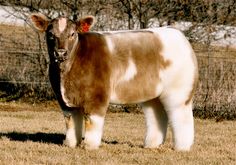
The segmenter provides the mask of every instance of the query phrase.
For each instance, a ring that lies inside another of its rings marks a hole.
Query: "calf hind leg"
[[[184,151],[188,151],[193,143],[194,139],[194,123],[192,109],[192,101],[186,105],[185,103],[179,104],[170,105],[171,103],[170,101],[167,106],[167,103],[165,107],[165,108],[167,111],[169,122],[171,126],[173,135],[174,148],[177,150]]]
[[[142,109],[143,108],[146,120],[146,135],[144,143],[145,148],[155,148],[159,147],[160,144],[164,143],[166,135],[168,120],[167,115],[162,105],[158,99],[156,99],[143,103]]]

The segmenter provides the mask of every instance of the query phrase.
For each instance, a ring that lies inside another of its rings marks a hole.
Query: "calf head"
[[[92,16],[88,16],[81,19],[77,21],[73,21],[65,17],[59,17],[54,19],[50,19],[45,16],[45,15],[37,13],[38,14],[32,14],[30,18],[34,26],[37,30],[41,32],[45,32],[48,51],[51,63],[61,63],[67,59],[71,57],[71,53],[78,43],[78,33],[83,33],[89,31],[90,29],[93,25],[94,21],[94,17]]]

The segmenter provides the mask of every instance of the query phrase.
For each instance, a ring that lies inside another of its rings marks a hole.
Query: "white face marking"
[[[67,22],[66,18],[60,18],[58,23],[59,25],[59,31],[62,32],[65,30],[67,23]]]
[[[88,118],[92,121],[90,121],[92,125],[88,130],[85,130],[85,138],[84,142],[85,140],[86,149],[97,149],[101,143],[102,134],[103,130],[104,121],[104,117],[103,117],[96,115],[92,115]]]
[[[137,69],[135,63],[134,64],[133,60],[130,59],[128,62],[128,66],[123,77],[122,76],[121,81],[128,81],[134,78],[137,73]]]

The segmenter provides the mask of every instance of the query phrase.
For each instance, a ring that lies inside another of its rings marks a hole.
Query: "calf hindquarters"
[[[180,150],[189,150],[193,143],[194,137],[194,123],[192,109],[192,101],[193,93],[195,89],[198,76],[197,65],[196,58],[191,47],[189,43],[183,35],[183,34],[173,29],[161,29],[157,30],[157,34],[160,38],[162,42],[163,46],[162,54],[165,59],[170,61],[171,65],[167,69],[162,71],[160,79],[163,85],[162,92],[160,93],[158,103],[153,103],[157,100],[152,100],[152,103],[144,103],[144,105],[148,104],[149,107],[144,106],[144,110],[146,115],[147,131],[146,139],[145,143],[146,147],[158,147],[158,145],[162,143],[165,136],[166,122],[166,116],[162,112],[164,107],[165,111],[172,129],[175,149]],[[154,133],[150,133],[152,132],[148,130],[158,130]],[[162,106],[157,106],[159,103],[159,99]],[[160,124],[163,127],[159,127]]]

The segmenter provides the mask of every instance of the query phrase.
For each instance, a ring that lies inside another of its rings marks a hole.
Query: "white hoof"
[[[69,147],[74,148],[77,146],[77,143],[73,142],[70,142],[70,141],[66,139],[66,140],[63,141],[63,144]]]
[[[71,128],[67,130],[66,135],[66,140],[65,138],[64,143],[67,147],[68,146],[72,148],[75,148],[77,146],[77,142],[76,133],[74,128]]]
[[[99,145],[98,145],[84,144],[86,145],[83,147],[87,150],[95,150],[99,149]]]
[[[191,145],[175,145],[174,148],[176,151],[190,151],[191,147]]]
[[[159,140],[156,138],[149,139],[151,138],[145,140],[144,148],[160,148],[158,147],[162,144],[162,140],[161,139]]]

